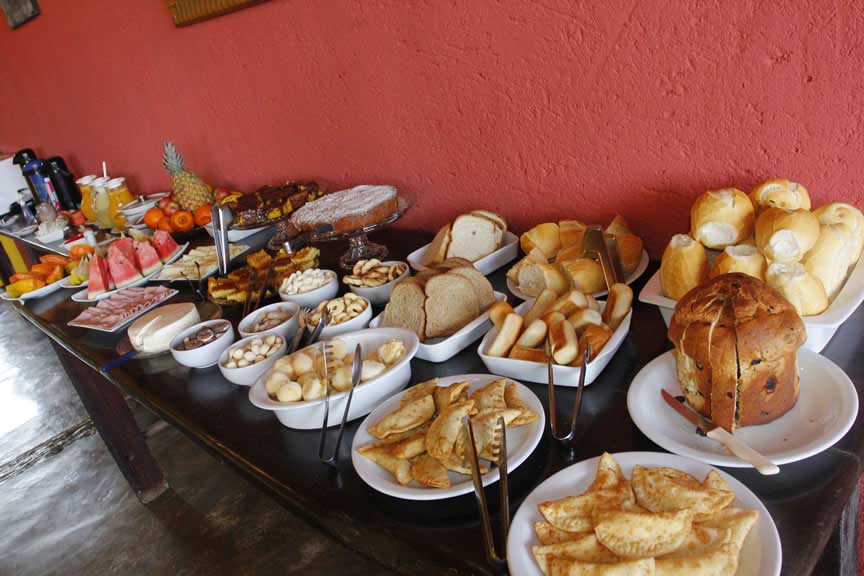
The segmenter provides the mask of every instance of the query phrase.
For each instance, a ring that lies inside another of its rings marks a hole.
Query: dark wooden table
[[[16,304],[21,314],[49,336],[103,439],[134,490],[145,503],[157,497],[167,485],[127,407],[123,394],[127,393],[308,520],[354,550],[404,574],[485,574],[491,572],[483,558],[476,505],[472,494],[437,502],[400,501],[371,490],[353,471],[350,455],[351,438],[362,419],[349,424],[336,467],[321,465],[316,457],[318,433],[289,430],[281,426],[271,413],[254,408],[247,399],[248,389],[227,383],[216,368],[194,371],[180,366],[169,356],[131,362],[104,376],[97,368],[114,356],[118,335],[106,335],[65,325],[83,309],[65,291],[25,305]],[[779,476],[764,477],[749,469],[726,469],[761,497],[777,525],[783,545],[783,574],[811,574],[856,488],[862,470],[861,459],[864,454],[864,427],[859,416],[850,432],[834,447],[802,462],[784,465]],[[608,451],[661,450],[641,434],[628,415],[625,399],[630,382],[642,366],[670,347],[662,319],[656,307],[636,304],[630,332],[616,356],[595,383],[585,390],[576,438],[570,451],[550,441],[548,432],[530,458],[511,475],[511,515],[534,486],[564,466]],[[854,313],[823,353],[846,371],[860,392],[864,379],[863,309]],[[487,372],[476,353],[477,342],[449,361],[437,364],[414,360],[412,379],[415,383],[437,376]],[[399,259],[431,238],[431,233],[391,230],[377,234]],[[344,247],[337,244],[322,244],[322,265],[332,267]],[[489,278],[497,290],[505,291],[504,268]],[[571,406],[573,389],[561,389],[561,406]],[[486,489],[493,510],[497,510],[497,486]],[[528,384],[545,404],[547,397],[545,386]],[[654,269],[654,265],[633,288],[637,293]],[[843,561],[855,560],[844,546]],[[236,311],[226,310],[226,316],[236,321]]]

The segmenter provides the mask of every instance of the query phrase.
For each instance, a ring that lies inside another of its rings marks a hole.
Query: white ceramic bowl
[[[250,386],[265,372],[275,363],[277,359],[283,355],[287,348],[286,339],[282,337],[282,343],[277,349],[275,353],[268,358],[255,364],[244,367],[232,368],[226,368],[224,365],[227,360],[230,353],[235,349],[246,345],[256,338],[263,338],[269,335],[279,335],[274,332],[263,332],[250,337],[241,339],[231,346],[225,349],[220,355],[218,361],[218,365],[222,374],[226,379],[235,384],[245,386]]]
[[[327,339],[332,338],[338,335],[365,329],[367,329],[372,318],[372,307],[368,299],[363,298],[366,302],[367,306],[360,314],[345,322],[335,325],[326,325],[322,330],[320,339]],[[310,331],[314,329],[314,325],[309,324],[307,327]]]
[[[262,307],[243,318],[238,325],[238,330],[242,338],[247,338],[261,333],[250,331],[253,325],[257,319],[268,312],[279,310],[283,310],[287,312],[291,315],[289,319],[274,327],[263,332],[274,332],[286,339],[293,337],[299,325],[299,308],[296,303],[286,302],[279,302]]]
[[[290,294],[284,293],[280,290],[279,295],[283,302],[292,302],[301,307],[315,308],[320,302],[334,298],[338,293],[339,287],[338,278],[336,272],[329,270],[324,270],[330,277],[328,283],[317,289],[297,294]]]
[[[172,341],[170,345],[170,351],[175,360],[180,364],[192,368],[205,368],[216,364],[222,354],[235,340],[234,330],[230,322],[223,319],[218,319],[199,323],[179,333]],[[224,323],[228,324],[228,331],[214,341],[192,350],[178,350],[177,346],[187,337],[206,327],[213,327]]]
[[[356,294],[365,298],[373,305],[380,305],[385,304],[389,301],[390,295],[396,283],[402,280],[410,275],[410,268],[407,263],[399,261],[386,261],[381,264],[390,266],[398,264],[404,265],[405,269],[401,275],[391,281],[376,287],[359,287],[350,285],[350,290]]]
[[[348,353],[353,353],[357,344],[362,345],[362,353],[365,358],[387,340],[395,338],[401,340],[405,345],[406,353],[399,361],[380,376],[359,385],[354,391],[348,417],[349,421],[365,416],[378,406],[381,402],[405,387],[411,379],[411,368],[410,363],[418,348],[419,340],[413,332],[399,328],[377,328],[358,331],[344,334],[338,338],[346,343]],[[258,377],[249,392],[250,402],[258,408],[273,411],[280,422],[286,427],[296,429],[320,429],[324,418],[324,400],[303,401],[294,403],[282,403],[271,399],[266,392],[265,382],[270,373],[269,369]],[[331,393],[327,427],[340,424],[345,409],[348,393],[348,392]]]

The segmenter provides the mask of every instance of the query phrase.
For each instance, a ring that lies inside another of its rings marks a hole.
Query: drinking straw
[[[107,178],[107,165],[106,161],[102,161],[103,175],[103,177]]]

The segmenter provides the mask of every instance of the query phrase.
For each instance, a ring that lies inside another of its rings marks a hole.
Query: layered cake
[[[291,219],[292,224],[302,231],[314,230],[339,233],[353,231],[378,222],[394,214],[398,209],[397,191],[393,186],[362,185],[353,188],[329,194],[305,205],[294,213]]]
[[[321,195],[317,182],[292,182],[279,186],[265,186],[253,193],[240,196],[228,203],[234,216],[234,222],[236,226],[245,227],[267,224],[278,220],[290,214],[308,202],[317,198]]]

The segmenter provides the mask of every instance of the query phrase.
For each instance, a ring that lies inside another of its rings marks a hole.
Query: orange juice
[[[96,176],[92,175],[88,175],[78,179],[76,182],[81,193],[81,209],[88,221],[95,222],[96,220],[96,216],[93,205],[93,189],[92,184],[95,179],[96,181]]]
[[[119,209],[123,206],[133,201],[134,197],[131,194],[124,178],[116,178],[109,181],[106,185],[109,200],[108,211],[110,219],[114,227],[121,230],[126,228],[126,224],[125,217]]]

